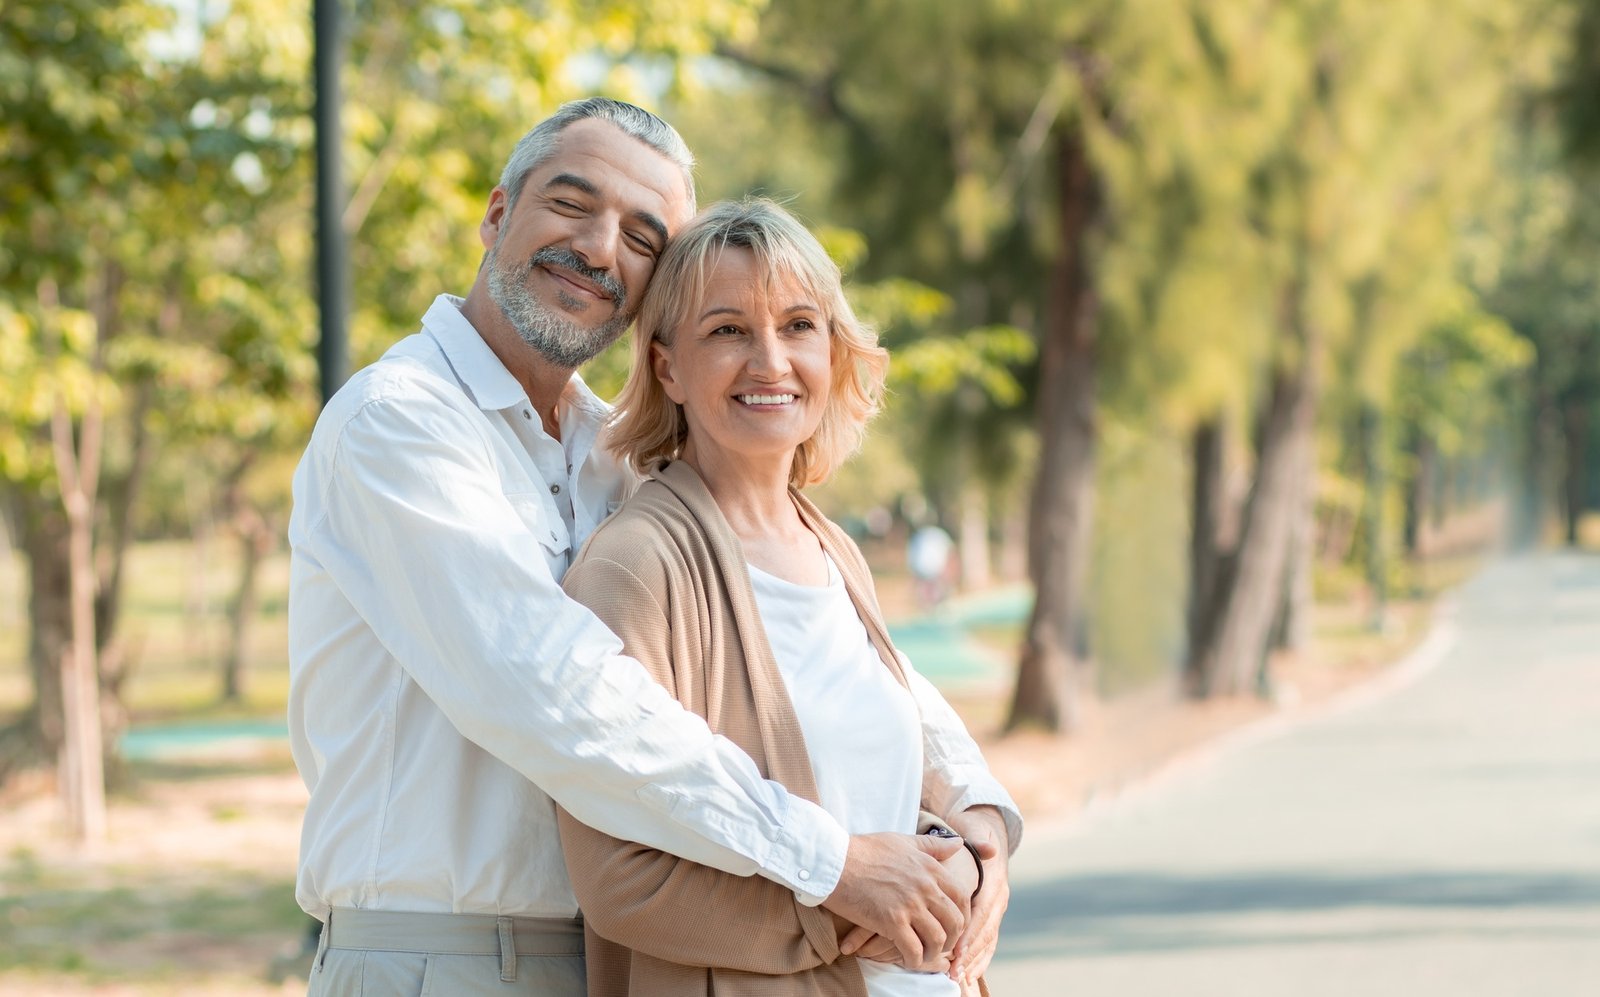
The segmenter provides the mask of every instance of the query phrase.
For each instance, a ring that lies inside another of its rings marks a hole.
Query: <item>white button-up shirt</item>
[[[820,903],[838,884],[849,837],[821,808],[762,778],[749,757],[675,702],[587,609],[566,597],[558,585],[575,549],[636,485],[634,475],[595,443],[608,409],[574,375],[558,406],[562,440],[548,436],[522,388],[460,313],[461,299],[443,294],[424,316],[423,327],[358,374],[326,405],[294,478],[291,538],[289,727],[292,752],[309,791],[296,895],[303,909],[323,919],[331,906],[571,918],[577,910],[560,851],[552,797],[591,827],[735,874],[759,874],[792,888],[803,903]],[[1015,847],[1021,821],[948,704],[923,692],[929,797],[949,812],[985,803],[1003,808]]]

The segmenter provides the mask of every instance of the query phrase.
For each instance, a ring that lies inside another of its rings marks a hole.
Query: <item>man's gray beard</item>
[[[602,352],[622,335],[630,322],[623,313],[622,298],[613,299],[614,315],[599,327],[589,330],[546,307],[529,289],[527,279],[539,257],[539,253],[523,267],[504,266],[498,257],[498,243],[490,252],[487,263],[488,275],[487,285],[491,299],[503,312],[522,340],[552,364],[560,368],[577,369]]]

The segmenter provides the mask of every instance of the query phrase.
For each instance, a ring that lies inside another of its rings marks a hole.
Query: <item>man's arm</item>
[[[1008,856],[1020,845],[1024,820],[1010,795],[992,774],[980,750],[958,715],[935,687],[913,667],[905,655],[896,652],[922,718],[924,745],[924,806],[949,820],[975,807],[990,807],[1002,821],[1004,834],[995,836],[1004,845]]]
[[[1000,925],[1009,901],[1009,858],[1020,842],[1023,820],[1009,794],[991,774],[981,752],[957,714],[939,692],[900,655],[902,666],[923,718],[925,762],[924,786],[925,806],[943,815],[954,830],[977,847],[984,865],[981,889],[972,900],[970,915],[954,949],[951,976],[973,983],[985,973],[997,945]]]
[[[792,894],[766,881],[740,879],[591,829],[562,813],[562,844],[574,890],[594,929],[605,938],[669,961],[771,974],[796,972],[836,958],[840,953],[835,921],[825,911],[799,909]],[[823,905],[852,924],[861,921],[880,927],[911,965],[944,968],[929,961],[955,944],[970,895],[937,865],[954,847],[945,841],[895,834],[853,836],[841,884]],[[625,534],[601,534],[563,580],[566,592],[593,610],[660,686],[672,691],[700,675],[699,646],[684,633],[675,631],[662,604],[672,598],[660,561],[650,556],[633,559],[641,548]]]
[[[803,902],[817,904],[834,891],[846,863],[848,836],[822,809],[763,779],[747,755],[680,706],[636,662],[622,656],[620,643],[590,612],[566,597],[551,576],[536,538],[502,490],[499,471],[475,421],[477,415],[409,386],[399,396],[364,402],[306,459],[320,462],[306,478],[311,515],[298,542],[304,543],[411,677],[464,735],[527,777],[586,823],[737,875],[759,873],[793,890]]]

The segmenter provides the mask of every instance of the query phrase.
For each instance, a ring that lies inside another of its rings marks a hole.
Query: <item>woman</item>
[[[919,715],[907,681],[918,681],[889,644],[865,563],[850,540],[799,493],[822,480],[856,447],[881,391],[888,356],[856,321],[842,292],[839,270],[805,228],[771,201],[714,205],[677,236],[663,256],[638,318],[633,366],[607,444],[651,478],[618,514],[597,530],[564,580],[569,593],[592,608],[669,690],[752,755],[767,776],[824,805],[850,833],[918,830],[923,768]],[[733,876],[598,833],[562,814],[563,847],[588,930],[589,994],[807,994],[861,997],[955,997],[959,986],[948,977],[840,955],[840,940],[851,927],[765,879]],[[946,864],[974,893],[982,875],[976,851],[960,850]],[[862,951],[881,958],[888,947],[878,940]]]

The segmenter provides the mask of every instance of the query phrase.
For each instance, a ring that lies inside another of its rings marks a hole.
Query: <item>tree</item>
[[[196,458],[239,486],[220,490],[228,519],[256,553],[272,534],[284,487],[250,488],[250,471],[295,450],[315,410],[309,363],[309,28],[303,11],[259,0],[190,8],[140,0],[19,4],[6,0],[0,20],[0,127],[8,152],[0,174],[0,341],[9,389],[0,398],[0,476],[29,568],[32,709],[8,732],[2,767],[52,760],[66,741],[72,763],[61,782],[88,813],[102,784],[88,728],[121,721],[117,695],[128,666],[115,645],[124,559],[145,478],[165,464]],[[752,8],[745,0],[713,0],[687,18],[599,0],[546,5],[539,17],[513,6],[486,13],[461,0],[438,0],[398,12],[358,3],[353,39],[351,157],[357,182],[344,222],[357,239],[358,346],[366,352],[412,326],[434,292],[457,285],[477,257],[468,234],[512,140],[579,82],[571,78],[573,55],[614,57],[607,79],[627,77],[623,54],[659,57],[667,68],[743,28]],[[247,556],[234,607],[249,610],[253,557]],[[92,837],[94,817],[75,821]],[[63,696],[74,706],[63,727]]]
[[[1487,4],[1454,17],[1426,16],[1377,3],[1310,4],[1281,14],[1285,39],[1292,44],[1292,70],[1277,83],[1292,117],[1279,145],[1252,174],[1253,222],[1272,244],[1278,327],[1260,420],[1256,465],[1235,551],[1217,581],[1187,658],[1191,689],[1200,695],[1249,691],[1262,681],[1268,640],[1286,579],[1297,505],[1303,508],[1320,401],[1333,383],[1387,386],[1394,361],[1444,312],[1454,281],[1457,239],[1476,196],[1487,185],[1510,38],[1493,18]],[[1381,502],[1381,484],[1369,476],[1370,502]],[[1488,67],[1469,74],[1463,66]]]
[[[129,198],[139,171],[158,163],[164,150],[142,98],[146,75],[141,42],[160,23],[161,11],[141,3],[103,5],[69,1],[47,6],[7,5],[0,34],[0,80],[7,102],[3,128],[10,154],[0,172],[4,200],[0,317],[15,364],[8,367],[14,386],[0,415],[0,464],[30,567],[30,660],[37,705],[10,734],[9,760],[39,761],[59,753],[61,787],[72,834],[93,841],[104,832],[101,687],[110,628],[99,618],[114,593],[116,562],[107,580],[96,578],[96,539],[105,466],[101,447],[111,418],[141,412],[118,391],[118,349],[129,325],[126,305]]]

